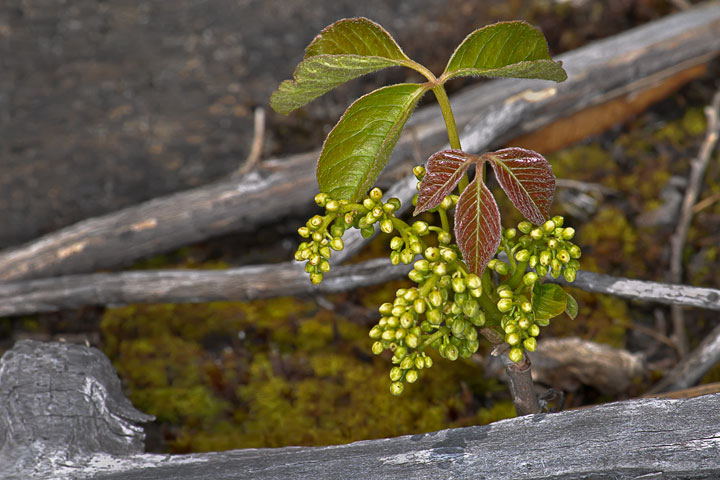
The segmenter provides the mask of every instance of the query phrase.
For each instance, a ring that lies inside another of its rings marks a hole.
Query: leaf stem
[[[417,350],[421,351],[428,346],[429,346],[435,341],[450,332],[450,329],[447,327],[441,327],[434,333],[429,336],[418,346]]]
[[[439,217],[440,215],[441,225],[443,230],[449,233],[450,231],[449,222],[447,214],[447,211],[443,208],[439,208],[438,211]]]
[[[522,261],[524,262],[519,262],[516,266],[514,271],[508,282],[509,287],[514,290],[520,283],[527,269],[528,261]]]
[[[437,84],[431,88],[435,95],[439,105],[445,122],[449,140],[450,148],[460,150],[462,149],[454,116],[450,104],[449,99],[443,85],[441,84]]]

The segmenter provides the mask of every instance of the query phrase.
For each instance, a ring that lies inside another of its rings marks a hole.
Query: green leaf
[[[304,60],[297,67],[293,75],[293,80],[285,80],[271,96],[271,107],[279,113],[287,114],[340,85],[359,76],[392,66],[403,65],[411,62],[394,40],[381,26],[365,18],[352,18],[338,21],[323,30],[307,48]]]
[[[573,320],[577,317],[579,307],[577,302],[571,294],[566,293],[567,300],[567,304],[565,309],[565,313],[567,313],[569,317]]]
[[[533,308],[536,319],[543,320],[550,319],[561,314],[566,310],[567,302],[567,296],[564,290],[559,285],[546,283],[539,286],[537,284],[533,291]]]
[[[332,198],[356,201],[361,198],[374,183],[387,162],[405,124],[417,103],[429,87],[417,84],[398,84],[376,90],[362,97],[353,103],[330,133],[324,143],[317,166],[317,175],[320,191],[329,194]]]
[[[502,22],[479,29],[467,36],[454,52],[446,68],[444,75],[447,79],[460,76],[476,76],[550,79],[560,83],[568,77],[561,63],[551,60],[545,38],[539,30],[525,22],[514,21],[512,22]]]

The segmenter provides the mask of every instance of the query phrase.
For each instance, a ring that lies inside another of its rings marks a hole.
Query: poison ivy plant
[[[380,320],[369,332],[375,355],[390,350],[393,366],[390,371],[391,393],[401,394],[405,383],[415,383],[421,370],[434,364],[426,350],[436,348],[444,359],[467,358],[478,350],[480,334],[496,345],[508,344],[510,360],[524,361],[524,350],[535,351],[539,328],[564,311],[574,319],[578,309],[576,301],[557,284],[543,282],[547,276],[574,281],[581,249],[571,242],[575,229],[563,226],[563,217],[549,217],[556,181],[548,160],[536,152],[514,147],[478,154],[463,151],[444,85],[453,78],[464,76],[531,78],[561,82],[567,78],[561,63],[551,59],[542,32],[524,22],[502,22],[474,31],[458,46],[439,78],[406,55],[386,30],[366,18],[342,19],[323,30],[310,44],[292,79],[284,82],[272,96],[271,106],[285,115],[353,78],[391,66],[410,67],[423,75],[428,82],[386,86],[361,97],[350,106],[325,140],[317,165],[319,193],[314,199],[326,214],[313,216],[298,232],[304,239],[294,257],[305,262],[312,283],[319,284],[330,267],[331,252],[343,249],[342,235],[350,228],[358,228],[365,237],[373,236],[377,226],[387,234],[397,233],[390,241],[392,264],[414,264],[408,278],[418,286],[398,289],[394,301],[379,306]],[[421,97],[432,89],[442,110],[451,148],[431,155],[426,165],[413,168],[418,184],[414,213],[435,212],[438,222],[434,225],[419,220],[409,224],[397,215],[401,202],[396,198],[383,199],[383,191],[373,187],[388,160],[407,121]],[[503,228],[495,198],[485,182],[487,164],[493,170],[501,188],[525,218],[516,228]]]

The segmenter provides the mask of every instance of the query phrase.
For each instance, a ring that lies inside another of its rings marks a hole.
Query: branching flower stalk
[[[551,60],[543,34],[525,22],[503,22],[474,31],[458,46],[440,77],[408,58],[383,27],[363,18],[341,20],[328,27],[311,42],[292,79],[282,83],[271,99],[273,109],[286,114],[354,77],[391,66],[414,68],[428,79],[426,83],[389,85],[364,96],[353,103],[327,137],[318,161],[317,174],[320,192],[314,200],[326,213],[313,216],[298,232],[303,239],[294,258],[303,262],[312,282],[318,285],[329,270],[332,251],[343,250],[343,233],[355,227],[368,239],[378,229],[392,236],[390,260],[394,264],[414,264],[408,276],[415,286],[398,289],[394,300],[379,306],[380,321],[369,331],[373,353],[391,352],[390,391],[399,396],[407,383],[417,382],[421,371],[434,365],[430,350],[451,361],[472,356],[480,346],[479,334],[504,351],[514,368],[506,368],[509,374],[519,375],[513,385],[531,385],[526,351],[535,351],[540,328],[564,312],[575,318],[578,303],[558,285],[542,282],[547,275],[573,282],[579,267],[580,248],[572,242],[575,229],[565,226],[562,216],[549,217],[556,181],[548,161],[536,152],[515,147],[476,155],[463,151],[444,84],[452,78],[471,75],[528,78],[562,81],[567,77],[560,63]],[[388,160],[406,122],[420,98],[432,89],[442,110],[451,149],[434,153],[425,164],[412,169],[418,183],[414,214],[432,212],[433,222],[419,220],[408,223],[395,215],[401,204],[397,198],[384,199],[383,191],[373,185]],[[493,195],[484,182],[487,165],[491,166],[501,187],[526,219],[514,227],[502,228],[500,215]],[[515,398],[518,414],[537,412],[537,398]]]

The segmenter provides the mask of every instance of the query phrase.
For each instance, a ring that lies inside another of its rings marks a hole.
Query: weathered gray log
[[[72,465],[74,459],[101,452],[109,456],[124,456],[141,453],[144,448],[144,433],[137,423],[151,421],[153,417],[137,411],[123,394],[119,380],[108,358],[95,348],[62,343],[46,343],[27,340],[19,342],[0,359],[0,478],[29,478],[36,475],[44,479],[54,469],[64,465]]]
[[[319,286],[312,286],[300,263],[294,262],[251,266],[222,270],[164,270],[76,275],[0,284],[0,316],[7,316],[55,311],[78,308],[89,305],[120,305],[136,303],[193,303],[213,301],[241,301],[290,295],[335,293],[406,277],[412,267],[407,265],[394,266],[385,257],[356,264],[333,267]],[[608,294],[639,301],[720,310],[720,290],[716,289],[643,281],[579,271],[572,286],[591,292]]]
[[[314,164],[317,152],[264,162],[259,169],[244,179],[226,181],[154,200],[111,214],[81,222],[22,246],[0,253],[0,280],[5,281],[73,274],[126,265],[140,258],[227,233],[239,231],[254,232],[262,225],[286,215],[306,214],[312,207],[311,200],[315,191]],[[499,145],[513,137],[536,129],[568,114],[646,89],[650,85],[710,59],[720,51],[720,5],[711,2],[560,56],[569,72],[569,80],[556,86],[537,81],[501,80],[470,88],[455,96],[452,101],[464,148],[470,152]],[[411,162],[417,149],[423,157],[439,148],[447,139],[438,107],[426,107],[412,117],[391,161],[385,183],[396,174],[397,168]],[[407,198],[413,192],[401,192],[400,198]]]
[[[720,406],[720,393],[689,399],[643,399],[554,414],[537,414],[479,426],[327,447],[292,447],[273,449],[254,449],[187,455],[141,454],[142,434],[137,424],[151,418],[136,411],[121,394],[118,380],[107,358],[94,348],[75,345],[21,341],[0,360],[0,478],[25,480],[32,478],[129,480],[152,479],[261,479],[387,479],[468,479],[609,478],[615,479],[664,478],[717,478],[720,474],[720,418],[715,414]]]

